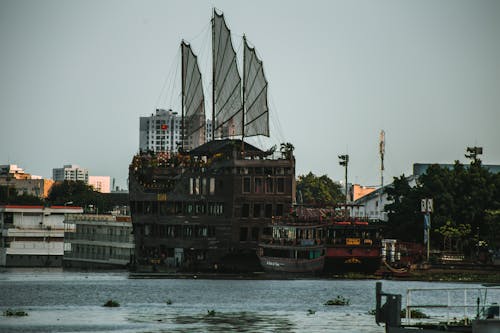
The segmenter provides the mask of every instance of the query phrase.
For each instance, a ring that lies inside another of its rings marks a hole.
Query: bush
[[[336,299],[329,300],[323,305],[331,305],[342,306],[349,305],[350,301],[350,300],[342,296],[338,295],[336,298]]]
[[[6,316],[18,316],[16,317],[28,316],[28,313],[22,310],[18,310],[8,309],[4,311],[3,315]]]
[[[110,299],[111,300],[109,300],[102,306],[107,307],[118,307],[121,305],[118,302]]]

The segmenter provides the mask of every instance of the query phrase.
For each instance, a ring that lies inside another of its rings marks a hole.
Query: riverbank
[[[351,272],[339,274],[322,274],[310,275],[304,274],[300,275],[294,274],[281,274],[260,272],[256,272],[241,274],[215,273],[141,273],[133,272],[129,273],[129,279],[203,279],[226,280],[326,280],[376,280],[380,279],[404,281],[443,282],[463,282],[486,283],[500,283],[500,273],[496,271],[437,269],[430,268],[426,270],[415,270],[397,274],[388,272],[375,274],[353,273]]]

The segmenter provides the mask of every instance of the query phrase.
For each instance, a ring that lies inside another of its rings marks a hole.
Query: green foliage
[[[17,317],[28,316],[28,313],[22,310],[18,310],[8,309],[3,312],[4,317],[5,316],[13,316]]]
[[[302,197],[303,203],[309,205],[316,205],[320,206],[333,205],[344,201],[344,196],[341,191],[340,185],[332,181],[329,177],[325,175],[318,177],[311,172],[306,175],[299,175],[297,181],[297,191]]]
[[[499,237],[500,216],[494,212],[500,209],[500,174],[493,174],[483,167],[480,160],[476,160],[466,167],[457,161],[451,169],[443,168],[436,164],[429,167],[426,172],[418,180],[417,187],[410,187],[404,175],[394,179],[393,187],[386,190],[389,199],[394,201],[385,207],[389,215],[388,237],[392,237],[407,241],[423,242],[423,215],[420,211],[420,200],[424,198],[434,198],[434,211],[431,216],[431,242],[434,247],[443,248],[445,244],[456,249],[463,249],[466,254],[471,254],[478,239],[490,239],[490,244],[500,246]]]
[[[0,186],[0,203],[5,204],[18,204],[35,205],[39,205],[43,204],[43,200],[36,196],[25,194],[19,194],[14,187],[4,186]]]
[[[121,305],[116,301],[111,299],[109,300],[102,306],[107,307],[118,307]]]
[[[72,202],[72,205],[86,208],[92,205],[96,211],[104,213],[112,210],[113,207],[117,205],[128,205],[128,194],[113,194],[101,193],[94,190],[92,186],[87,185],[81,181],[62,181],[64,182],[54,184],[47,198],[48,203],[55,205],[62,205],[68,202]]]
[[[423,219],[421,214],[416,210],[420,208],[420,199],[419,188],[411,188],[406,177],[403,175],[398,178],[394,178],[393,185],[385,190],[388,195],[388,199],[393,203],[386,205],[385,209],[388,213],[389,219],[387,231],[387,237],[399,239],[404,241],[419,242],[423,242],[422,229]]]
[[[339,295],[334,299],[328,300],[324,305],[346,306],[349,305],[350,301],[350,300],[340,295]]]
[[[413,309],[411,310],[410,311],[410,317],[414,319],[426,319],[430,317],[418,309]],[[401,310],[400,315],[401,318],[406,318],[406,309],[402,309],[404,310]]]
[[[437,228],[436,232],[442,235],[444,239],[443,241],[445,250],[452,250],[461,251],[462,249],[460,246],[462,240],[466,239],[466,238],[471,232],[471,228],[470,224],[461,224],[457,226],[451,221],[447,221],[445,224]]]

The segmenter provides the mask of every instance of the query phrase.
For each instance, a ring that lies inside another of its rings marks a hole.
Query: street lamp
[[[347,218],[347,212],[348,192],[347,184],[348,174],[348,169],[349,155],[345,154],[343,155],[338,155],[340,165],[345,167],[345,212]]]

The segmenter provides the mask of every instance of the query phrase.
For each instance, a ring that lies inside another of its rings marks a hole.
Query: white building
[[[67,228],[64,239],[64,267],[91,268],[124,267],[129,264],[134,251],[134,245],[132,231],[132,225],[130,216],[96,215],[91,214],[86,214],[82,215],[74,215],[70,216],[64,221]]]
[[[103,193],[110,193],[111,190],[110,185],[110,176],[89,176],[89,180],[88,184],[92,186],[96,191]]]
[[[53,181],[62,181],[66,180],[77,181],[82,181],[88,185],[89,177],[88,170],[77,165],[64,165],[64,168],[53,168]]]
[[[366,217],[372,220],[384,221],[388,221],[388,216],[384,206],[393,202],[388,200],[388,196],[386,192],[386,189],[393,186],[392,183],[383,187],[369,193],[370,194],[365,195],[354,201],[355,205],[360,205],[354,213],[355,216],[360,217]],[[408,176],[407,179],[410,186],[412,187],[416,186],[417,176]]]
[[[66,214],[81,214],[84,210],[80,207],[58,206],[47,207],[41,206],[13,205],[0,206],[0,229],[2,233],[0,240],[0,266],[19,266],[23,267],[62,266],[64,231],[64,226],[63,222]]]
[[[140,117],[139,148],[141,151],[145,151],[149,150],[154,151],[160,151],[177,152],[181,146],[182,134],[181,136],[182,119],[181,115],[171,110],[157,109],[155,114],[152,114],[148,117]],[[194,143],[192,138],[186,139],[185,146],[189,149],[194,148],[204,143],[211,140],[211,135],[212,127],[211,120],[207,119],[204,137],[204,142],[201,139]]]

